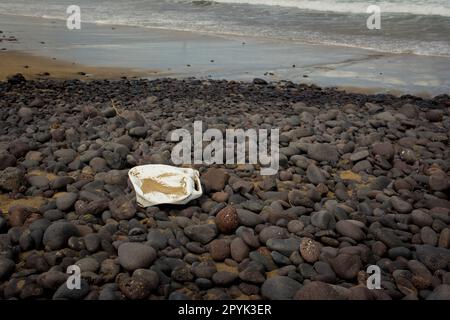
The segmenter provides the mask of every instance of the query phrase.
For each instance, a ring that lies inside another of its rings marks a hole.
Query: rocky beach
[[[348,93],[289,81],[267,82],[261,78],[246,82],[239,81],[159,78],[155,80],[28,80],[17,74],[0,83],[0,295],[0,299],[135,300],[139,299],[202,300],[233,299],[247,300],[312,299],[366,300],[407,299],[450,300],[450,96],[443,94],[427,99],[406,95]],[[143,164],[171,164],[170,131],[180,128],[190,129],[196,120],[202,120],[204,128],[280,129],[280,169],[276,175],[262,177],[258,165],[191,165],[200,172],[204,195],[184,205],[164,205],[142,208],[136,204],[134,191],[127,174],[130,168]],[[67,267],[77,265],[81,271],[81,289],[69,290]],[[375,265],[381,269],[381,289],[368,289],[369,267]]]

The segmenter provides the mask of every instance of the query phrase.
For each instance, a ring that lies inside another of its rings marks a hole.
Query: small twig
[[[116,113],[119,117],[124,118],[121,116],[122,112],[120,112],[118,108],[114,102],[112,98],[111,100],[111,103],[112,107],[116,112]]]

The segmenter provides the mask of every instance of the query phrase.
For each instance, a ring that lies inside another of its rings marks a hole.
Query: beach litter
[[[128,173],[129,178],[135,190],[137,203],[142,207],[147,207],[162,204],[185,204],[201,196],[202,194],[202,189],[198,171],[190,168],[180,168],[172,166],[154,164],[156,165],[145,165],[133,167]]]

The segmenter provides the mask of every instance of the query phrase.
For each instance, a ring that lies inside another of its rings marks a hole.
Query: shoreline
[[[450,92],[450,78],[445,70],[450,68],[450,58],[401,54],[386,54],[362,49],[314,44],[303,44],[285,41],[270,41],[262,39],[205,34],[182,31],[86,23],[79,32],[70,31],[51,19],[14,17],[2,15],[4,36],[14,35],[18,41],[0,43],[9,51],[15,51],[86,66],[116,68],[116,76],[120,75],[120,71],[132,71],[150,70],[151,74],[156,70],[162,76],[166,74],[179,78],[220,79],[244,81],[250,81],[254,78],[262,78],[268,81],[286,80],[301,83],[313,84],[322,87],[335,87],[355,91],[380,93],[409,94],[425,97],[429,97]],[[108,77],[108,70],[94,70]]]
[[[174,79],[193,78],[191,77],[181,77],[175,73],[163,72],[156,70],[141,70],[128,68],[106,67],[99,67],[83,65],[68,61],[58,60],[47,57],[30,54],[25,52],[7,51],[0,51],[0,82],[5,81],[19,73],[23,75],[26,80],[34,80],[38,81],[53,80],[74,80],[74,79],[86,81],[95,80],[145,79],[150,80],[169,77]],[[320,87],[324,89],[332,89],[349,93],[354,93],[368,95],[372,95],[380,93],[393,95],[399,98],[403,93],[397,90],[387,91],[380,88],[366,88],[346,86],[339,87]],[[429,94],[418,94],[417,97],[426,98],[432,98]],[[252,79],[245,81],[252,81]]]

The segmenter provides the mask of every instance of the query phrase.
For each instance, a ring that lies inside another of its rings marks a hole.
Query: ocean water
[[[6,14],[41,17],[51,19],[65,19],[67,6],[77,4],[81,9],[81,21],[102,24],[114,24],[190,31],[226,35],[237,35],[247,37],[259,37],[282,40],[363,48],[384,52],[439,56],[450,56],[450,0],[371,0],[367,1],[353,0],[217,0],[213,1],[199,0],[0,0],[0,13]],[[381,8],[381,30],[368,30],[365,22],[371,14],[366,12],[367,6],[374,4]]]

